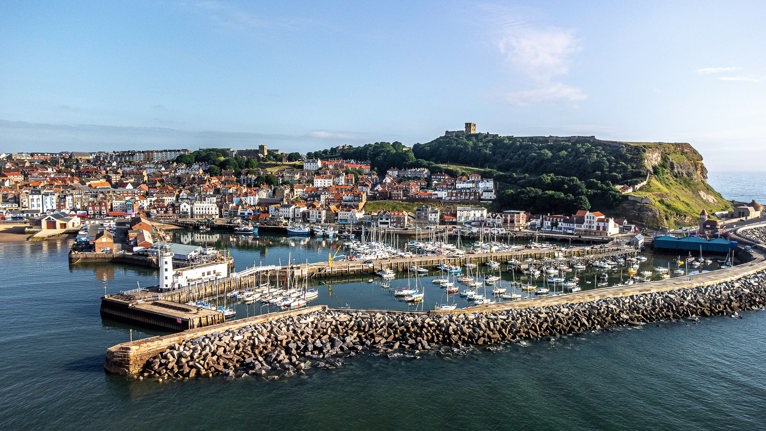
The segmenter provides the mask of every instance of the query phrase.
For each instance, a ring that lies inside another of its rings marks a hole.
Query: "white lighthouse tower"
[[[159,250],[159,287],[161,291],[172,290],[174,286],[173,279],[173,261],[172,263],[173,253],[166,247],[164,247]]]

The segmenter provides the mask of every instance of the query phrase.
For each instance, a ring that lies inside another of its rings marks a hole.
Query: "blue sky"
[[[161,1],[4,1],[0,5],[0,152],[215,147],[253,148],[262,143],[286,151],[306,151],[338,145],[398,140],[408,145],[429,140],[468,121],[477,122],[479,130],[509,135],[593,135],[608,140],[691,142],[702,153],[709,170],[766,170],[766,95],[765,2],[643,1],[478,2],[444,1],[384,2],[349,1],[289,2]]]

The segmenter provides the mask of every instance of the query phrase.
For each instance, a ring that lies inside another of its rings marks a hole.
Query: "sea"
[[[167,383],[137,381],[103,373],[105,349],[120,342],[161,334],[127,324],[102,320],[98,312],[101,295],[157,283],[155,270],[109,265],[69,265],[67,256],[70,240],[61,239],[37,243],[0,243],[0,320],[0,430],[58,429],[309,429],[313,430],[366,429],[523,429],[606,430],[766,429],[766,311],[743,312],[739,317],[718,317],[690,321],[658,323],[508,345],[493,351],[477,350],[464,357],[448,358],[426,355],[416,359],[353,358],[336,370],[322,370],[281,381],[208,379]],[[239,268],[262,264],[325,260],[336,245],[329,241],[270,237],[245,240],[225,234],[205,236],[179,231],[175,240],[214,245],[230,250]],[[319,302],[337,307],[405,308],[377,280],[352,279],[321,285]],[[761,176],[710,173],[710,181],[726,198],[747,201],[765,195]],[[270,310],[236,305],[240,317]],[[669,257],[651,256],[648,265],[662,265]],[[440,293],[429,286],[426,295],[436,302]],[[392,281],[404,286],[406,278]]]

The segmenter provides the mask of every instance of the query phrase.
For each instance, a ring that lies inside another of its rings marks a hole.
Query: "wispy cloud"
[[[739,72],[743,70],[743,67],[733,66],[726,66],[724,67],[705,67],[696,69],[695,72],[700,75],[710,76],[720,81],[737,82],[744,82],[757,83],[761,81],[762,77],[746,74],[731,74],[734,72]]]
[[[703,75],[711,75],[731,72],[735,72],[741,70],[741,67],[729,66],[723,67],[708,67],[700,68],[696,69],[696,73]]]
[[[735,75],[737,76],[721,76],[717,77],[718,80],[723,81],[748,82],[752,82],[756,83],[761,81],[761,79],[757,77],[751,76]]]
[[[518,76],[513,82],[521,88],[506,94],[505,100],[515,105],[528,105],[559,100],[575,102],[583,100],[588,97],[584,90],[565,82],[564,78],[568,75],[576,54],[582,50],[581,46],[574,29],[533,23],[526,18],[535,14],[528,10],[495,5],[482,5],[489,18],[490,25],[493,29],[493,43],[504,60]]]

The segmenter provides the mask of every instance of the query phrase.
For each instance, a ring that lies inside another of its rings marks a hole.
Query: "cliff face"
[[[694,225],[698,222],[699,213],[704,209],[711,213],[718,211],[730,210],[732,205],[707,183],[707,170],[704,166],[702,156],[689,143],[634,143],[630,145],[640,146],[644,153],[644,165],[649,173],[649,179],[646,185],[639,190],[628,194],[627,199],[616,209],[618,213],[642,225],[654,228]]]

